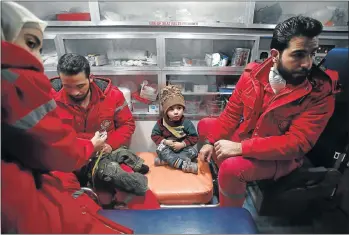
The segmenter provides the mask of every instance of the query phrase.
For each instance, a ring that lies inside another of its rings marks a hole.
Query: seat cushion
[[[213,193],[213,186],[212,177],[208,163],[199,162],[199,171],[198,175],[190,173],[185,173],[180,170],[172,168],[168,166],[154,166],[154,159],[157,155],[151,152],[140,152],[136,154],[145,160],[145,164],[149,166],[150,170],[147,174],[149,187],[157,197],[160,203],[166,205],[180,205],[203,204],[207,203],[212,199]]]

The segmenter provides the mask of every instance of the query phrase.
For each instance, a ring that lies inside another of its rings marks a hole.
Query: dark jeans
[[[158,155],[159,158],[164,161],[168,163],[171,167],[175,167],[175,161],[176,163],[177,159],[181,159],[184,161],[189,161],[189,162],[197,158],[198,154],[197,150],[194,147],[190,146],[186,147],[178,152],[176,152],[173,150],[168,146],[167,146],[161,151],[157,151]]]

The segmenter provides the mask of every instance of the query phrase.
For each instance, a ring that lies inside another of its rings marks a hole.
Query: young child
[[[158,145],[157,150],[158,157],[155,160],[155,165],[159,166],[167,164],[176,169],[180,169],[184,172],[198,174],[198,164],[191,161],[197,158],[198,152],[193,146],[198,142],[198,135],[195,127],[191,121],[185,118],[183,114],[185,107],[185,103],[184,98],[179,88],[173,85],[169,85],[162,89],[160,96],[160,103],[162,107],[163,115],[162,119],[158,120],[152,131],[151,137],[154,142]]]

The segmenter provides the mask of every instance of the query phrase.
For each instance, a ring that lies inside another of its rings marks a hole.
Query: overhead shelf
[[[217,72],[223,72],[231,74],[240,74],[243,72],[244,68],[243,66],[235,67],[226,66],[224,67],[208,67],[184,66],[181,66],[177,67],[164,67],[164,70],[171,71],[202,71],[214,73]]]
[[[113,72],[124,71],[159,71],[160,69],[159,67],[151,66],[139,66],[141,67],[135,66],[120,66],[106,65],[104,66],[95,66],[91,67],[91,71],[94,72],[105,72],[109,71]]]
[[[148,21],[144,22],[128,21],[101,21],[95,24],[97,26],[135,26],[168,27],[198,27],[221,28],[229,28],[252,29],[258,29],[273,30],[276,26],[276,24],[253,24],[231,23],[225,22],[220,23],[220,22],[215,23],[197,22],[193,22],[171,21]],[[323,31],[329,32],[333,31],[334,32],[348,32],[348,26],[332,26],[334,27],[323,26]],[[71,25],[74,26],[90,26],[86,24],[82,24],[80,25]],[[60,26],[58,25],[53,25],[53,22],[52,26]]]

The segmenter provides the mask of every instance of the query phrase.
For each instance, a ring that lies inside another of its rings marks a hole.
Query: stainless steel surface
[[[266,29],[273,30],[275,28],[276,24],[250,24],[245,27],[252,29]],[[335,26],[331,27],[325,26],[323,27],[323,31],[327,31],[330,32],[335,31],[348,32],[348,26]]]
[[[174,69],[167,69],[167,67],[163,70],[162,71],[163,76],[170,75],[240,75],[242,72],[244,68],[240,67],[235,68],[233,67],[225,66],[227,67],[222,67],[218,68],[214,67],[210,68],[211,67],[202,67],[203,69],[197,68],[199,69],[195,69],[195,67],[188,67],[190,68],[184,67],[180,67],[176,69],[175,68],[177,67],[168,67]]]
[[[49,27],[63,27],[82,26],[96,26],[96,24],[90,21],[47,21]]]
[[[103,66],[92,66],[91,69],[94,73],[104,73],[104,75],[107,75],[112,73],[115,74],[124,74],[125,71],[125,75],[127,71],[135,71],[133,72],[142,71],[144,72],[149,71],[160,71],[160,69],[159,67],[151,66],[148,67],[148,66],[139,67],[135,66],[117,66],[109,65],[105,65]],[[145,74],[147,73],[143,73],[141,74]],[[137,73],[140,74],[142,73]]]
[[[145,39],[145,38],[149,39],[153,39],[155,40],[158,35],[155,33],[115,33],[117,32],[105,34],[97,33],[93,33],[93,34],[88,31],[85,31],[85,33],[73,34],[61,34],[61,39],[65,40],[72,39],[135,39],[133,38],[140,39]]]
[[[98,1],[89,1],[89,6],[91,18],[91,22],[96,25],[100,22],[99,5]]]
[[[244,67],[232,67],[228,66],[222,67],[200,67],[190,66],[186,67],[184,66],[180,66],[178,67],[166,67],[165,66],[164,71],[168,71],[183,72],[186,74],[191,73],[191,72],[194,73],[202,71],[207,72],[209,72],[204,74],[233,74],[231,75],[237,74],[241,74],[244,69]]]

